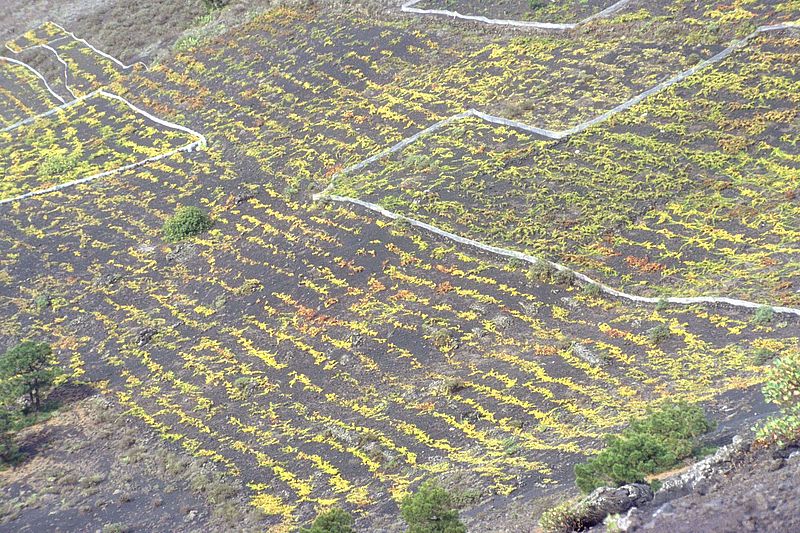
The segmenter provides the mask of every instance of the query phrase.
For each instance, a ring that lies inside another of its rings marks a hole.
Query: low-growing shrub
[[[754,324],[759,325],[765,325],[769,323],[772,319],[774,314],[774,310],[769,306],[760,306],[755,312],[752,320]]]
[[[199,208],[192,206],[186,206],[177,209],[173,216],[166,221],[163,227],[164,238],[169,242],[177,242],[191,236],[197,235],[206,231],[211,228],[213,222],[209,216]]]
[[[587,493],[601,486],[619,486],[632,482],[642,481],[646,475],[668,469],[677,462],[677,456],[656,436],[644,434],[633,434],[625,437],[613,436],[607,437],[607,446],[599,455],[583,464],[575,465],[576,483],[581,490]]]
[[[74,155],[60,154],[56,154],[46,157],[45,159],[39,166],[37,170],[38,176],[47,177],[63,175],[72,170],[78,165],[78,157]]]
[[[555,270],[547,261],[540,260],[531,265],[531,266],[526,273],[527,280],[533,281],[548,282],[552,280]]]
[[[759,365],[757,366],[765,365],[773,361],[776,356],[776,352],[767,348],[762,347],[754,351],[751,356],[751,359],[754,365]]]
[[[619,526],[620,514],[611,514],[606,517],[603,522],[605,529],[606,533],[622,533],[624,530]]]
[[[482,491],[478,488],[470,487],[472,488],[457,488],[451,492],[451,500],[454,507],[458,509],[467,507],[478,502],[483,495]]]
[[[534,11],[538,10],[546,6],[547,4],[546,0],[528,0],[528,4],[529,10]]]
[[[433,345],[439,348],[447,347],[452,345],[455,341],[451,332],[445,328],[441,328],[434,331],[431,337],[431,341]]]
[[[410,495],[403,499],[400,506],[401,515],[409,527],[406,533],[466,533],[466,527],[460,522],[457,511],[448,492],[434,482],[424,482],[415,493]]]
[[[583,519],[585,511],[582,505],[582,501],[573,499],[561,503],[545,511],[541,516],[539,520],[539,527],[543,533],[571,533],[574,531],[579,531],[583,529]]]
[[[595,283],[589,283],[584,286],[583,291],[585,295],[592,297],[597,297],[601,295],[602,291],[601,286]]]
[[[405,234],[412,228],[412,223],[406,218],[401,216],[392,220],[389,226],[390,231],[400,235]],[[389,208],[385,200],[382,204],[386,208],[391,210],[391,206]]]
[[[775,444],[782,447],[800,441],[800,351],[793,351],[782,356],[776,360],[768,371],[768,377],[762,390],[766,401],[781,406],[781,417],[771,417],[758,429],[756,437],[758,441],[767,444]]]
[[[102,526],[101,533],[126,533],[133,530],[132,528],[122,523],[107,523]]]
[[[655,326],[647,331],[647,337],[650,342],[654,344],[658,344],[666,340],[670,335],[670,330],[668,325],[664,324],[660,324]]]
[[[567,270],[557,270],[553,273],[552,278],[553,282],[559,285],[568,287],[572,286],[575,282],[575,275],[573,271]]]
[[[698,439],[713,428],[714,424],[708,419],[700,406],[688,404],[684,402],[666,404],[659,408],[648,412],[644,418],[633,421],[626,432],[633,433],[655,435],[664,442],[669,449],[673,451],[679,460],[688,457],[693,454],[697,446]]]
[[[203,0],[203,3],[209,11],[217,9],[220,9],[228,4],[228,0]]]
[[[353,528],[354,520],[350,514],[339,508],[333,508],[318,515],[310,527],[300,529],[300,533],[356,533]]]
[[[620,486],[624,484],[644,481],[646,476],[666,470],[692,454],[697,447],[699,437],[710,430],[713,426],[706,418],[700,407],[681,403],[665,405],[648,413],[644,418],[635,420],[619,435],[607,437],[607,446],[596,456],[583,463],[575,466],[576,484],[583,491],[587,493],[600,486]]]
[[[51,306],[52,300],[50,296],[46,294],[37,295],[34,299],[34,305],[37,309],[37,310],[41,311]]]
[[[251,278],[244,281],[241,286],[237,287],[234,292],[239,296],[247,296],[263,290],[264,286],[260,280]]]
[[[528,264],[525,260],[512,256],[507,259],[507,264],[510,269],[516,270],[524,267]]]
[[[178,39],[173,46],[175,51],[179,53],[186,52],[198,47],[201,42],[201,37],[193,34],[184,36]]]

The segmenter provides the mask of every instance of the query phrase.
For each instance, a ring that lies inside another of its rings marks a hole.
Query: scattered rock
[[[192,243],[179,243],[172,248],[166,255],[166,260],[169,262],[174,262],[182,264],[187,262],[198,255],[197,247]]]
[[[586,497],[583,503],[586,509],[583,522],[585,527],[591,527],[601,523],[608,515],[624,513],[633,507],[639,507],[653,500],[654,496],[653,490],[648,484],[634,483],[615,488],[609,487],[603,487],[596,489]]]
[[[255,195],[251,193],[242,193],[236,195],[233,200],[234,205],[239,205],[252,199],[256,196]]]
[[[767,467],[768,471],[774,472],[784,467],[785,465],[785,460],[782,458],[776,458],[771,460]]]
[[[616,524],[618,529],[623,532],[626,532],[640,526],[643,523],[641,510],[637,507],[633,507],[628,512],[628,513],[618,519]]]
[[[134,331],[134,342],[137,346],[141,347],[147,345],[153,338],[158,332],[158,329],[149,327],[143,327],[145,328],[140,328]]]
[[[799,451],[800,447],[796,445],[790,445],[783,448],[776,449],[772,455],[774,459],[789,459]]]
[[[578,343],[572,344],[572,353],[576,356],[593,366],[599,366],[603,364],[603,359],[587,347]]]

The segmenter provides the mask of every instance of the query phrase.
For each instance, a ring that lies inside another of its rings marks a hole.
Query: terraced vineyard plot
[[[0,59],[0,130],[19,121],[46,111],[51,108],[63,103],[48,91],[43,81],[32,72],[24,66]]]
[[[6,45],[12,52],[19,52],[25,49],[37,46],[45,45],[63,37],[66,35],[62,28],[53,23],[48,22],[26,32]]]
[[[91,47],[86,43],[74,37],[55,24],[47,23],[6,44],[16,57],[23,60],[50,74],[50,81],[52,86],[62,92],[64,97],[68,100],[86,95],[97,89],[107,86],[113,79],[131,70],[135,66],[127,66]]]
[[[548,23],[575,23],[596,15],[615,4],[615,0],[568,0],[564,1],[538,0],[501,0],[492,2],[469,0],[422,0],[416,3],[408,3],[409,7],[427,10],[447,10],[470,16],[485,17],[492,19],[519,21],[532,21]]]
[[[699,2],[680,0],[665,2],[657,0],[637,0],[626,5],[624,9],[607,18],[598,18],[593,23],[594,29],[601,29],[605,26],[632,24],[642,24],[641,29],[657,30],[654,37],[660,37],[658,25],[673,20],[679,25],[681,37],[686,42],[715,42],[716,38],[725,35],[742,37],[754,27],[761,25],[783,23],[797,20],[798,8],[795,3],[778,0],[737,0],[731,1],[723,0]]]
[[[660,1],[656,0],[618,1],[538,1],[502,0],[492,3],[479,0],[413,0],[403,3],[401,10],[413,17],[454,21],[467,20],[485,27],[497,26],[517,29],[534,28],[558,31],[579,29],[608,38],[620,32],[631,36],[636,35],[658,41],[675,40],[686,43],[718,43],[725,39],[744,36],[756,26],[791,21],[797,19],[797,7],[794,3],[777,0],[750,0],[693,2],[685,0]]]
[[[133,111],[124,103],[100,93],[93,97],[79,102],[51,115],[0,134],[0,201],[6,201],[27,194],[45,190],[162,155],[196,142],[192,135],[164,127]]]
[[[796,305],[800,301],[797,271],[800,236],[797,179],[800,168],[797,150],[800,80],[794,67],[800,60],[800,40],[790,33],[763,36],[749,48],[603,124],[558,143],[472,118],[459,121],[354,174],[343,176],[333,193],[379,203],[382,207],[481,241],[529,252],[598,276],[611,285],[646,294],[677,295],[728,295],[747,299]]]
[[[405,29],[400,23],[366,21],[338,16],[321,19],[282,11],[259,19],[215,47],[176,60],[113,90],[126,92],[152,109],[167,109],[176,103],[181,109],[180,122],[189,121],[197,131],[207,131],[236,144],[260,160],[266,174],[302,190],[310,183],[325,185],[336,168],[359,161],[354,152],[373,154],[449,115],[473,107],[526,117],[537,114],[544,126],[562,127],[606,109],[690,64],[693,52],[709,56],[717,47],[664,49],[641,43],[611,42],[590,47],[564,40],[500,39],[490,44],[470,39],[461,43],[432,32]],[[596,81],[588,72],[605,71]]]

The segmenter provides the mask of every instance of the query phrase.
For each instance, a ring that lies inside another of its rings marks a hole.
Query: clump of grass
[[[772,321],[774,314],[774,310],[769,306],[760,306],[755,312],[752,321],[754,324],[762,326],[767,324]]]
[[[583,291],[586,296],[592,297],[596,297],[601,296],[602,290],[599,284],[593,283],[589,283],[584,286]]]
[[[519,269],[527,265],[527,262],[519,258],[511,256],[507,260],[507,265],[510,269],[515,270]]]
[[[770,363],[776,357],[776,353],[772,350],[763,347],[759,348],[752,353],[751,359],[754,365],[761,366]]]
[[[246,279],[241,286],[235,289],[235,293],[239,296],[245,296],[250,295],[263,290],[264,286],[260,280],[256,279]]]
[[[213,222],[209,215],[197,207],[191,206],[185,206],[177,209],[173,216],[166,221],[162,229],[166,241],[171,242],[177,242],[187,238],[204,232],[211,228]]]

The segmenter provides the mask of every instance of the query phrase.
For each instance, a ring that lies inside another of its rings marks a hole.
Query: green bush
[[[619,486],[632,482],[642,481],[646,475],[667,469],[676,462],[676,457],[661,440],[654,436],[645,434],[634,434],[626,437],[612,436],[607,437],[607,447],[596,457],[583,464],[575,465],[576,484],[583,491],[587,493],[601,486]]]
[[[299,533],[356,533],[353,528],[354,520],[346,511],[338,508],[333,508],[323,513],[319,514],[312,524],[309,528],[301,528]]]
[[[701,408],[683,403],[665,404],[660,409],[649,412],[646,417],[633,421],[627,429],[617,436],[607,436],[607,446],[598,455],[584,463],[575,466],[576,484],[583,491],[588,493],[600,486],[618,486],[629,483],[644,481],[646,476],[671,468],[681,460],[691,455],[697,447],[699,437],[711,429],[712,425],[706,418]]]
[[[684,402],[666,404],[659,409],[650,411],[646,417],[632,422],[628,431],[633,433],[654,435],[664,442],[668,448],[675,454],[678,460],[683,459],[692,455],[700,437],[715,427],[706,417],[702,409],[696,405],[690,405]]]
[[[767,380],[762,389],[765,400],[781,407],[781,417],[770,417],[759,429],[757,433],[757,439],[763,443],[785,446],[800,440],[800,352],[795,351],[784,355],[777,359],[769,370]]]
[[[409,527],[406,533],[466,533],[466,527],[460,522],[457,511],[454,507],[451,497],[447,491],[433,482],[426,482],[421,485],[416,493],[410,495],[403,499],[400,506],[401,515]]]
[[[189,237],[205,232],[214,224],[211,218],[199,208],[192,206],[185,206],[177,209],[173,216],[166,221],[163,227],[164,238],[169,242],[177,242]]]

